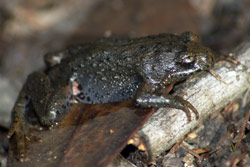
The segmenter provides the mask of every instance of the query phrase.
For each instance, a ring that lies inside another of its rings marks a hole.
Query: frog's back
[[[91,43],[84,45],[70,48],[69,50],[70,54],[74,56],[75,61],[84,60],[84,64],[91,63],[93,64],[96,61],[111,61],[114,65],[118,63],[122,65],[123,63],[127,64],[136,63],[138,56],[146,52],[158,50],[165,49],[165,51],[173,52],[173,51],[178,49],[183,51],[183,48],[177,48],[182,45],[178,45],[185,42],[182,37],[171,34],[161,34],[155,35],[145,37],[137,38],[102,38]],[[133,61],[129,61],[129,59],[133,59]],[[162,44],[165,44],[163,49]]]

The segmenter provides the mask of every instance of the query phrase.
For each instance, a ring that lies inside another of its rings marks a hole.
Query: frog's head
[[[190,41],[185,44],[186,48],[185,52],[180,52],[176,58],[174,59],[175,65],[175,67],[171,69],[173,71],[172,72],[169,77],[176,78],[180,78],[177,80],[181,80],[191,75],[201,71],[209,71],[209,69],[213,66],[214,62],[214,55],[212,51],[208,48],[195,41]]]
[[[190,32],[186,32],[178,36],[173,36],[176,37],[165,42],[158,43],[158,50],[154,50],[147,53],[147,55],[143,57],[142,62],[140,66],[140,72],[142,76],[146,81],[147,83],[154,84],[162,84],[167,85],[173,82],[177,82],[185,79],[191,75],[201,71],[208,71],[213,65],[213,58],[214,54],[210,49],[202,45],[201,44],[197,36]]]

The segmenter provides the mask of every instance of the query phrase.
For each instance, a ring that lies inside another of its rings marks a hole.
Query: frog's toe
[[[186,100],[187,104],[186,104],[188,108],[192,110],[196,117],[196,121],[197,120],[199,119],[199,114],[195,107],[190,103],[187,101]]]
[[[9,131],[7,137],[9,139],[13,136],[16,130],[16,127],[14,126],[12,126]]]
[[[184,100],[182,100],[182,101],[184,105],[184,109],[183,109],[186,113],[188,118],[188,122],[191,122],[191,114],[190,110],[195,114],[196,118],[197,121],[199,118],[199,114],[195,107],[190,103],[188,101]]]
[[[17,158],[19,159],[23,157],[25,152],[25,140],[26,136],[24,131],[21,129],[23,129],[22,126],[21,126],[17,123],[13,125],[10,130],[7,137],[9,138],[14,137],[16,142],[16,148]]]
[[[186,107],[188,106],[184,104],[184,107],[183,111],[187,114],[188,122],[188,123],[191,122],[191,113],[188,107]]]

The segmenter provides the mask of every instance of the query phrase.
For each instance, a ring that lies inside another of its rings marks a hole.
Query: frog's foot
[[[13,143],[12,141],[13,151],[15,155],[15,157],[18,161],[23,162],[28,149],[28,147],[27,147],[30,142],[38,142],[41,140],[36,136],[33,135],[30,130],[33,129],[31,130],[35,129],[31,124],[18,120],[17,121],[13,121],[13,122],[10,129],[8,134],[7,137],[8,138],[12,140],[13,137],[14,141]]]
[[[149,108],[150,107],[156,108],[165,107],[169,107],[183,110],[187,115],[189,123],[191,120],[191,114],[190,109],[195,115],[197,120],[198,118],[199,120],[199,114],[198,112],[192,104],[178,96],[173,96],[169,94],[163,94],[153,95],[147,94],[143,94],[139,96],[138,96],[136,100],[139,105],[143,107]]]
[[[7,137],[10,139],[12,137],[14,137],[16,141],[16,149],[17,159],[21,160],[24,156],[25,152],[25,142],[26,140],[30,140],[30,134],[29,136],[28,131],[25,127],[21,121],[17,121],[12,123],[11,129],[10,129]]]
[[[24,158],[25,148],[25,142],[26,140],[30,140],[31,136],[28,132],[29,132],[29,130],[27,126],[26,120],[24,119],[24,115],[25,105],[23,104],[24,100],[25,99],[19,99],[18,103],[16,103],[12,111],[12,123],[9,132],[7,136],[9,139],[13,137],[15,138],[16,144],[16,150],[17,158],[20,160],[23,156]]]
[[[175,97],[177,101],[176,108],[174,105],[174,108],[180,109],[184,111],[187,115],[188,119],[188,122],[191,122],[191,114],[190,110],[195,114],[196,118],[197,121],[199,118],[199,114],[195,107],[192,104],[185,100],[180,97],[177,96]]]

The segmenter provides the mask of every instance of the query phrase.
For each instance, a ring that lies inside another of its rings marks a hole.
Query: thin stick
[[[239,148],[241,142],[243,138],[246,126],[247,123],[249,119],[250,115],[250,108],[246,115],[240,130],[239,136],[239,140],[238,140],[236,145],[236,149]]]
[[[214,71],[211,69],[209,70],[212,75],[217,79],[227,85],[231,84],[232,83],[228,83],[222,79],[220,75],[219,75]]]

